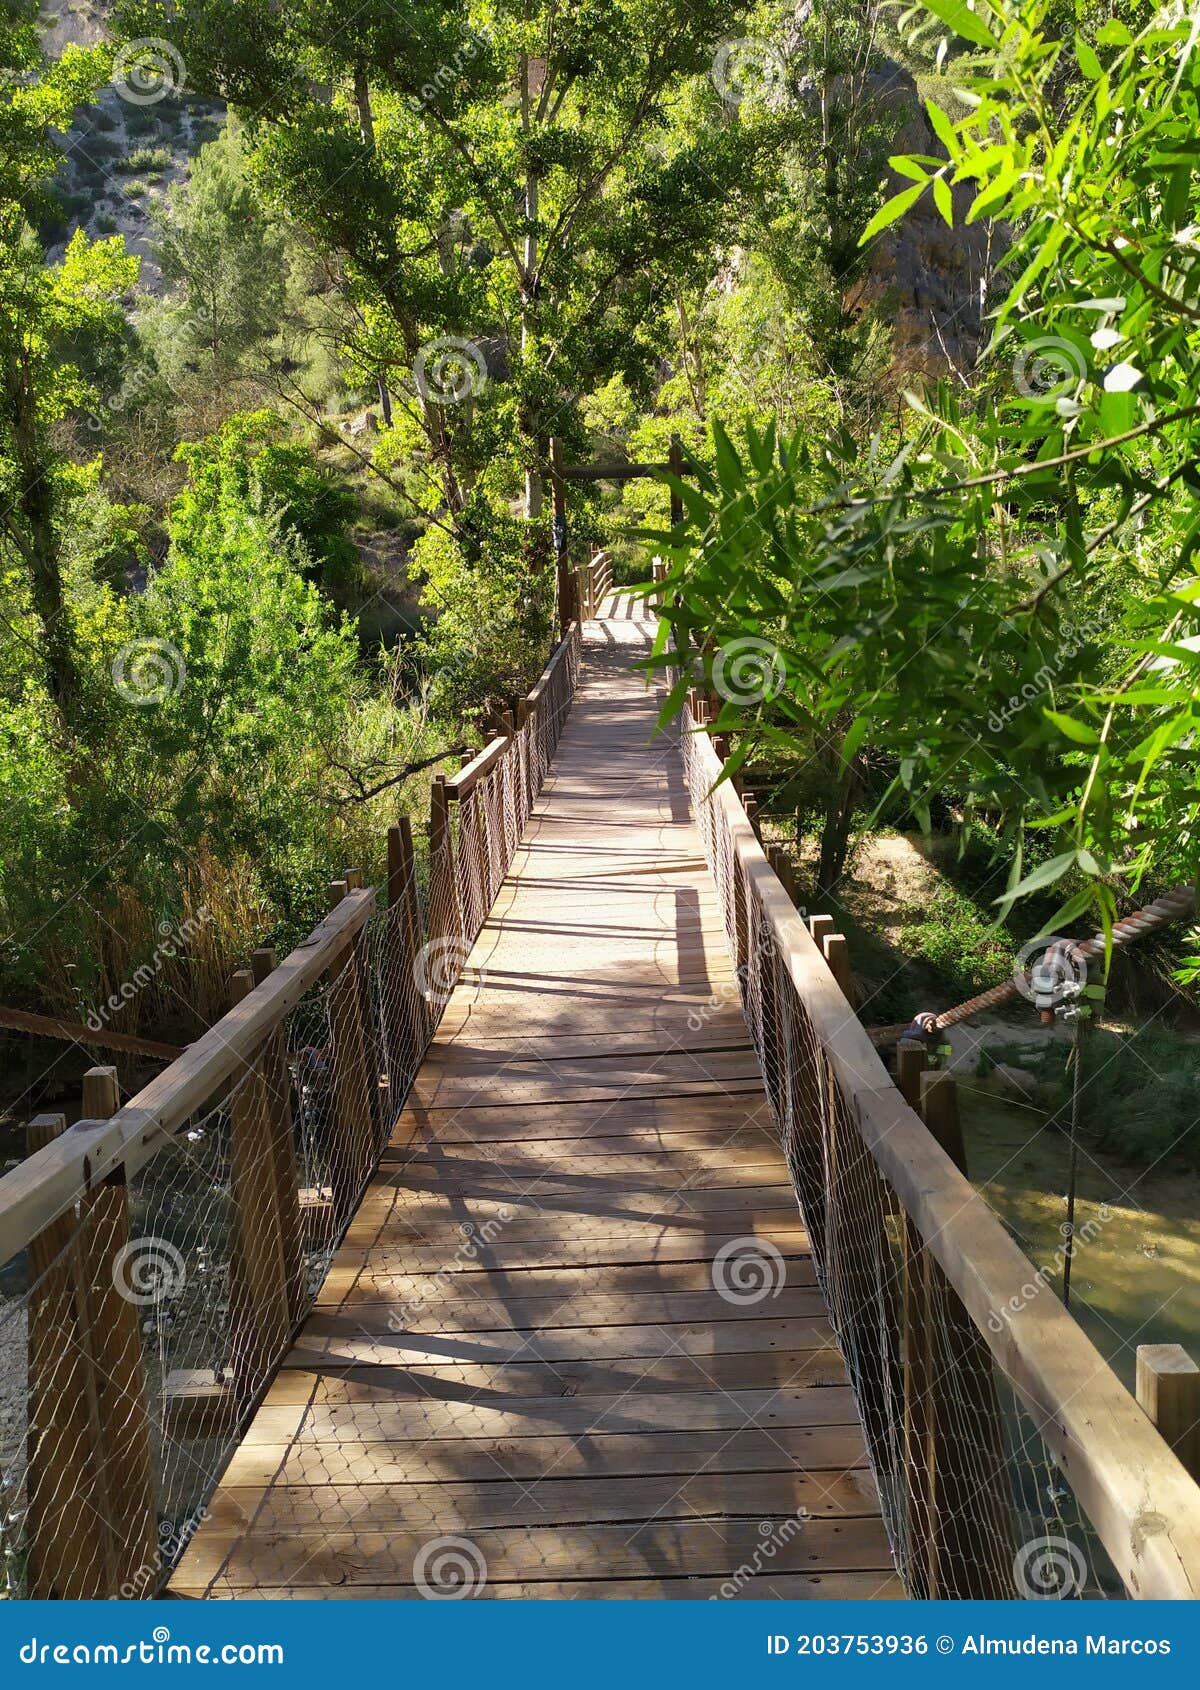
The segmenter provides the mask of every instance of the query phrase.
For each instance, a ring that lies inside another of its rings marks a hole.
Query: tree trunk
[[[28,567],[32,595],[44,642],[48,689],[65,724],[77,715],[81,689],[63,587],[61,546],[55,525],[51,468],[36,413],[36,400],[28,373],[16,348],[10,347],[4,360],[4,390],[0,394],[0,403],[11,418],[17,485],[16,509],[10,529]]]
[[[851,837],[855,805],[859,788],[858,770],[854,761],[846,768],[842,764],[840,745],[831,743],[827,748],[829,775],[829,792],[821,838],[817,885],[823,894],[833,893],[845,867]]]
[[[360,63],[355,66],[354,85],[354,95],[362,142],[368,151],[373,154],[375,150],[375,140],[374,121],[370,98],[369,86],[365,64]]]
[[[535,172],[528,171],[525,184],[525,232],[523,246],[522,308],[521,315],[521,346],[523,358],[527,356],[535,340],[536,280],[538,257],[537,221],[539,214],[539,182]],[[534,450],[534,460],[525,473],[525,517],[530,522],[540,521],[543,515],[544,495],[542,466],[545,444],[541,437],[540,420],[536,414],[526,413],[526,435]],[[530,67],[528,57],[523,57],[521,68],[522,126],[527,136],[532,122],[530,87]]]

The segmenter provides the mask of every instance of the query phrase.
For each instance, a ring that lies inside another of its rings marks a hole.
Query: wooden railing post
[[[99,1451],[113,1551],[117,1592],[128,1599],[153,1595],[161,1565],[153,1490],[147,1384],[140,1330],[140,1304],[130,1284],[129,1269],[135,1246],[131,1244],[126,1177],[121,1167],[81,1198],[80,1265],[88,1300],[88,1318],[99,1427]],[[117,1071],[111,1066],[96,1066],[84,1074],[82,1088],[83,1118],[109,1120],[120,1107]]]
[[[1193,1478],[1200,1480],[1200,1369],[1185,1348],[1177,1344],[1138,1345],[1136,1353],[1136,1394],[1138,1402]]]
[[[307,1279],[305,1238],[300,1209],[300,1181],[292,1109],[291,1080],[282,1025],[277,1033],[268,1038],[263,1048],[262,1063],[268,1133],[272,1150],[276,1208],[283,1255],[289,1317],[294,1325],[301,1317],[307,1304]],[[252,953],[251,966],[255,984],[262,984],[275,969],[278,961],[274,948],[262,947]]]
[[[240,1400],[246,1401],[262,1383],[284,1349],[291,1330],[287,1274],[279,1211],[276,1149],[271,1107],[264,1071],[269,1040],[236,1082],[230,1105],[229,1149],[234,1238],[231,1271],[231,1322],[235,1333],[233,1357],[234,1386]],[[232,977],[232,1002],[239,1003],[255,986],[251,970],[240,970]]]
[[[450,939],[462,941],[463,923],[454,865],[454,855],[445,778],[439,775],[434,777],[431,787],[428,936],[431,947],[439,940]]]
[[[825,914],[814,914],[807,919],[811,936],[818,949],[823,953],[823,949],[825,938],[834,932],[835,925],[832,917]]]
[[[672,433],[669,444],[668,465],[671,472],[675,477],[682,479],[684,468],[682,442],[678,434]],[[681,497],[675,489],[670,490],[670,521],[672,529],[683,521],[683,505]]]
[[[334,1140],[331,1155],[331,1181],[337,1218],[343,1222],[348,1216],[373,1163],[373,1106],[369,1077],[368,1043],[363,1021],[362,1000],[353,943],[334,964],[328,975],[327,1008],[330,1045],[329,1064],[333,1096]],[[329,900],[333,909],[349,892],[344,880],[330,883]]]
[[[386,997],[389,1052],[394,1072],[398,1058],[403,1061],[405,1082],[411,1079],[418,1058],[427,1041],[429,1029],[429,1006],[417,988],[414,968],[423,940],[410,819],[403,812],[387,836],[388,868],[388,986]],[[399,1110],[399,1095],[390,1098],[394,1113]]]
[[[115,1593],[117,1581],[106,1491],[88,1297],[80,1260],[78,1221],[69,1211],[48,1225],[29,1242],[27,1549],[26,1592],[31,1599],[83,1600],[105,1598]],[[47,1146],[66,1129],[65,1116],[48,1114],[35,1117],[26,1129],[30,1154]]]
[[[838,986],[848,1002],[852,1003],[853,984],[847,943],[844,935],[832,931],[823,940],[822,949],[825,960]]]

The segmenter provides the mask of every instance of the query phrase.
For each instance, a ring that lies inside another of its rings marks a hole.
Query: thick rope
[[[910,1025],[898,1024],[869,1030],[869,1036],[876,1045],[889,1044],[905,1036],[922,1039],[1006,1004],[1022,994],[1015,976],[943,1012],[920,1012]],[[1196,888],[1190,884],[1170,892],[1114,923],[1112,931],[1112,948],[1120,949],[1192,914],[1195,908]],[[1085,961],[1105,954],[1105,935],[1099,932],[1091,939],[1077,943],[1069,940],[1060,941],[1068,954]]]

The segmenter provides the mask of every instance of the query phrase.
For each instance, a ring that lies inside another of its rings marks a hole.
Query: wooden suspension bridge
[[[1200,1491],[1193,1476],[1196,1374],[1174,1354],[1146,1351],[1141,1403],[1133,1400],[967,1181],[951,1080],[910,1053],[897,1090],[848,1002],[844,940],[796,910],[785,865],[762,847],[694,696],[678,735],[655,735],[658,702],[637,665],[653,630],[637,600],[610,592],[603,560],[579,582],[578,609],[543,677],[488,747],[432,793],[428,885],[420,885],[407,823],[392,829],[386,890],[337,881],[328,918],[284,961],[257,952],[228,1015],[122,1107],[108,1068],[89,1074],[84,1122],[38,1117],[28,1159],[0,1182],[0,1259],[19,1280],[0,1318],[0,1353],[17,1357],[23,1420],[0,1435],[11,1595],[208,1597],[1011,1597],[1053,1595],[1200,1596]]]

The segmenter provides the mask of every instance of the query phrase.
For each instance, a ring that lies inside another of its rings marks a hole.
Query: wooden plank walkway
[[[418,1597],[457,1565],[491,1597],[900,1597],[852,1394],[827,1318],[738,1001],[718,907],[688,806],[677,749],[652,733],[658,707],[633,664],[649,634],[619,597],[588,630],[583,680],[533,821],[452,999],[411,1098],[297,1344],[262,1404],[170,1586],[177,1597]],[[721,1252],[740,1260],[754,1240],[775,1292],[752,1301]]]

